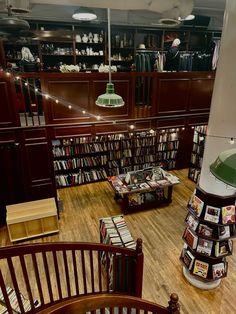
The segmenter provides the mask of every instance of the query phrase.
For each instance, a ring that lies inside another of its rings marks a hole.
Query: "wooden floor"
[[[126,215],[125,219],[132,234],[135,239],[139,237],[143,239],[144,263],[143,294],[143,298],[163,305],[167,305],[170,293],[174,292],[178,293],[180,300],[182,313],[188,313],[199,314],[203,313],[211,314],[236,313],[236,258],[235,253],[227,258],[229,263],[228,276],[222,280],[221,284],[217,289],[210,291],[202,291],[190,285],[182,275],[182,265],[179,259],[180,253],[183,245],[182,236],[185,227],[184,220],[187,212],[186,207],[187,202],[195,186],[194,183],[187,179],[187,170],[183,170],[174,172],[181,180],[181,184],[174,187],[173,196],[173,201],[169,206]],[[61,213],[60,218],[60,233],[55,235],[24,242],[27,243],[53,241],[68,241],[99,242],[99,218],[120,214],[120,206],[113,199],[113,193],[110,189],[107,182],[101,182],[70,188],[62,189],[58,191],[60,197],[63,201],[64,209]],[[0,227],[0,246],[10,245],[6,227]]]

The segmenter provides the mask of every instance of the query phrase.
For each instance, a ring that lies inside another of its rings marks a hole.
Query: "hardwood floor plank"
[[[178,293],[180,300],[182,313],[205,314],[232,314],[236,312],[234,306],[236,298],[236,260],[235,253],[227,258],[229,265],[228,276],[222,280],[221,284],[217,289],[210,291],[203,291],[194,287],[186,281],[182,273],[182,265],[179,259],[183,244],[182,235],[185,227],[184,220],[187,213],[186,204],[195,186],[193,182],[187,179],[187,170],[181,170],[172,172],[180,178],[181,183],[173,188],[173,202],[168,206],[162,206],[158,208],[125,215],[125,219],[131,233],[136,240],[139,236],[143,240],[144,262],[143,298],[165,305],[168,303],[170,293],[174,292]],[[121,214],[120,205],[115,201],[113,192],[109,187],[107,181],[62,189],[57,192],[63,201],[64,209],[61,213],[59,223],[60,230],[59,234],[39,238],[29,241],[24,241],[24,243],[31,243],[51,241],[68,241],[99,242],[99,218],[104,217]],[[10,243],[6,227],[0,227],[0,246],[10,245]]]

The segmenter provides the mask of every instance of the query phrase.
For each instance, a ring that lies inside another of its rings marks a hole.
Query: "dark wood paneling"
[[[157,126],[158,128],[165,127],[163,128],[176,127],[185,127],[185,119],[170,119],[166,120],[162,120],[158,121]]]
[[[146,130],[151,128],[151,122],[150,120],[148,121],[139,121],[135,122],[135,130],[137,131]]]
[[[190,126],[194,126],[204,124],[208,124],[209,115],[207,114],[204,116],[198,116],[190,118],[187,119],[187,124]]]
[[[24,181],[22,169],[22,160],[21,147],[16,136],[15,132],[0,132],[0,178],[1,176],[0,185],[0,224],[5,224],[6,214],[6,205],[14,204],[23,201],[25,196],[24,189]]]
[[[101,124],[95,125],[95,134],[99,135],[106,134],[121,132],[128,132],[127,123],[123,123],[107,124],[103,123],[105,124]]]
[[[157,115],[170,114],[181,114],[187,112],[190,84],[191,83],[189,79],[181,79],[183,78],[177,79],[160,79],[158,84],[157,109]]]
[[[193,147],[193,134],[194,130],[192,128],[188,127],[187,127],[183,129],[181,128],[179,132],[179,145],[177,154],[176,159],[176,167],[177,169],[181,169],[188,168],[190,162],[192,149]]]
[[[211,79],[203,78],[205,79],[200,78],[198,79],[192,79],[191,84],[190,96],[189,103],[189,110],[192,111],[208,111],[210,110],[211,100],[214,83],[214,79],[210,78]]]
[[[15,90],[13,88],[13,82],[12,82],[9,77],[8,79],[5,74],[5,77],[0,77],[0,127],[12,127],[17,125],[18,121],[16,115],[16,108],[15,104],[16,96]]]
[[[91,125],[88,125],[84,126],[74,126],[62,127],[54,127],[54,137],[57,138],[75,136],[88,136],[92,135],[93,131],[93,126]]]
[[[51,181],[55,179],[53,179],[52,162],[50,147],[46,141],[45,142],[31,143],[25,143],[25,154],[27,166],[28,174],[28,194],[29,192],[28,198],[33,200],[35,199],[39,199],[47,197],[55,197],[55,183]]]
[[[45,128],[39,129],[41,128],[36,128],[38,129],[29,129],[23,130],[24,138],[26,141],[37,140],[41,141],[42,140],[46,140],[47,138],[47,133]]]
[[[78,120],[85,119],[86,115],[82,114],[82,110],[89,112],[91,111],[90,100],[91,91],[90,90],[90,85],[88,80],[83,81],[79,80],[75,80],[71,79],[73,80],[48,81],[47,91],[49,95],[55,97],[54,99],[50,99],[48,111],[50,123],[66,123]],[[56,99],[60,101],[56,104]],[[68,107],[71,106],[71,109]]]

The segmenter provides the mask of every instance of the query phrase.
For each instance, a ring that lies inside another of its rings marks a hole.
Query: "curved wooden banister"
[[[33,300],[38,300],[40,305],[37,311],[57,303],[84,295],[92,294],[111,293],[117,292],[141,297],[142,289],[143,263],[142,241],[139,238],[136,250],[98,243],[77,243],[65,242],[43,243],[16,245],[7,247],[0,248],[0,286],[3,296],[3,302],[11,314],[11,306],[7,291],[7,287],[14,289],[16,303],[20,313],[25,313],[24,302],[22,295],[27,299],[32,313],[37,310]]]
[[[159,314],[165,314],[169,313],[176,314],[180,313],[179,310],[178,297],[175,293],[170,296],[169,307],[165,307],[142,299],[135,297],[122,295],[112,294],[102,294],[98,295],[88,296],[78,298],[74,300],[66,301],[60,304],[58,304],[44,310],[37,312],[40,314],[65,314],[63,313],[72,314],[83,314],[88,312],[92,313],[100,309],[100,313],[105,313],[104,309],[108,309],[108,313],[114,313],[114,308],[119,308],[119,313],[132,313],[129,311],[131,308],[134,314],[140,311],[145,311],[145,313],[149,312]]]

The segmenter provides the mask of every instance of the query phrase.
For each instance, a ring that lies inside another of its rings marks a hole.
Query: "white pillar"
[[[208,134],[206,138],[205,149],[203,158],[203,162],[199,184],[202,189],[208,193],[224,196],[230,195],[234,193],[236,189],[228,187],[214,178],[210,173],[209,166],[218,156],[222,151],[234,148],[236,148],[236,144],[234,144],[233,145],[229,143],[230,138],[234,138],[235,142],[236,143],[236,30],[236,0],[226,0],[226,6],[225,10],[224,23],[221,40],[221,45],[214,86],[208,126]]]

